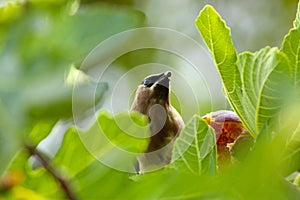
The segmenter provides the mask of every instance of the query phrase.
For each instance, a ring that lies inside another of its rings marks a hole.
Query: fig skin
[[[216,134],[217,152],[218,163],[220,164],[231,163],[232,158],[231,151],[235,144],[241,134],[244,135],[245,133],[250,135],[243,125],[239,118],[238,117],[234,112],[226,110],[222,110],[218,111],[212,112],[202,117],[212,128],[214,128]]]

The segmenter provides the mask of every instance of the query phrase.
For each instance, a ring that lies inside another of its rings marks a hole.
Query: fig
[[[241,160],[245,157],[253,143],[253,138],[245,128],[235,112],[226,110],[222,110],[218,111],[212,112],[202,117],[215,131],[216,135],[217,152],[218,164],[230,163],[235,158]]]

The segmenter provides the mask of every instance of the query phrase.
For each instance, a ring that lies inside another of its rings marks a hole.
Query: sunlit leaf
[[[114,145],[129,151],[138,152],[144,152],[145,148],[148,141],[149,134],[148,129],[147,123],[147,119],[142,117],[137,113],[131,113],[130,115],[124,114],[120,114],[114,117],[106,114],[108,113],[103,113],[99,115],[98,121],[102,131]]]
[[[83,143],[87,149],[93,156],[107,165],[115,168],[122,171],[127,171],[136,172],[134,166],[136,161],[136,157],[145,150],[148,143],[149,131],[147,126],[140,126],[145,124],[145,117],[136,117],[141,115],[137,113],[131,113],[130,115],[127,113],[122,113],[114,116],[105,111],[99,113],[96,121],[89,130],[85,131],[80,131],[80,137]],[[121,159],[116,158],[123,158],[127,161],[125,162]]]
[[[265,123],[266,123],[276,115],[283,105],[291,92],[290,76],[291,70],[289,63],[284,55],[275,48],[267,47],[253,54],[251,53],[244,53],[239,56],[238,64],[242,70],[241,74],[242,83],[241,87],[243,91],[243,95],[241,99],[244,104],[248,106],[246,118],[251,124],[251,125],[257,134]]]
[[[298,29],[291,29],[289,33],[285,37],[282,44],[281,51],[285,53],[289,60],[291,64],[291,77],[294,85],[298,88],[300,88],[300,41],[300,30]],[[299,89],[295,91],[300,95]]]
[[[225,23],[212,7],[206,6],[201,12],[196,21],[196,24],[213,56],[224,85],[226,93],[232,106],[247,129],[253,136],[257,135],[264,124],[269,122],[289,99],[289,95],[293,94],[294,90],[291,86],[292,69],[285,55],[276,49],[267,47],[253,54],[248,52],[240,54],[237,59],[236,53],[232,43],[229,28],[226,27]]]
[[[56,122],[55,120],[42,120],[38,122],[37,122],[30,133],[29,133],[28,137],[28,141],[27,142],[34,146],[38,145],[41,140],[42,140],[49,135]]]
[[[300,2],[298,2],[298,6],[297,11],[296,18],[293,23],[293,24],[295,28],[299,28],[300,26]]]
[[[122,199],[126,197],[123,192],[124,192],[130,187],[133,182],[129,178],[129,174],[125,172],[121,172],[103,164],[99,160],[94,160],[92,163],[74,177],[73,181],[78,183],[80,186],[77,192],[82,199],[113,199],[111,198]],[[119,157],[118,159],[121,161],[126,162],[125,157]],[[113,158],[111,159],[115,159],[117,158]]]
[[[214,9],[214,8],[208,5],[203,8],[200,13],[195,22],[197,27],[209,49],[211,52],[217,67],[225,89],[225,91],[229,101],[243,123],[254,137],[256,133],[254,127],[250,124],[251,122],[246,119],[248,109],[246,104],[245,106],[241,100],[242,92],[240,87],[241,83],[240,73],[236,63],[237,59],[237,54],[235,49],[233,45],[230,33],[230,29],[226,26],[225,22],[220,16]]]
[[[82,143],[78,134],[77,130],[74,128],[70,128],[65,135],[64,138],[63,142],[59,150],[54,158],[54,161],[57,165],[58,166],[62,168],[66,175],[71,176],[75,175],[82,170],[88,166],[94,159],[92,155],[90,154]],[[76,155],[77,159],[74,159],[74,155]]]
[[[130,135],[144,137],[148,135],[147,119],[137,113],[124,113],[114,116],[107,112],[99,112],[98,119],[90,129],[86,131],[78,131],[74,128],[70,129],[66,134],[62,146],[53,160],[62,167],[76,183],[80,185],[77,190],[80,197],[84,199],[103,198],[110,198],[122,196],[121,191],[128,187],[133,183],[129,178],[128,172],[119,172],[118,170],[134,170],[133,167],[136,154],[130,154],[130,151],[137,152],[141,152],[145,149],[148,139],[136,138]]]
[[[299,102],[285,107],[281,111],[277,118],[276,124],[274,125],[274,129],[279,135],[280,139],[283,143],[281,148],[282,152],[281,164],[282,168],[282,172],[284,175],[288,175],[300,169],[300,119],[299,114],[300,110],[300,106]]]
[[[201,11],[195,22],[204,39],[214,58],[216,64],[218,68],[224,84],[227,93],[231,93],[235,91],[235,86],[236,82],[239,77],[238,69],[235,62],[237,61],[236,51],[233,45],[229,29],[219,15],[214,9],[213,7],[209,6],[205,6]]]
[[[172,166],[179,170],[183,172],[187,172],[197,174],[207,173],[214,174],[216,171],[216,142],[215,133],[213,129],[203,120],[198,116],[194,116],[182,131],[180,135],[174,144],[174,148],[172,156]]]
[[[285,156],[282,162],[286,167],[286,169],[284,173],[288,174],[295,171],[295,170],[299,170],[300,160],[300,119],[299,114],[300,86],[300,31],[299,27],[300,23],[300,3],[299,1],[296,17],[294,21],[294,26],[285,37],[282,44],[281,51],[285,53],[290,62],[291,66],[291,81],[293,86],[294,86],[292,95],[290,95],[290,100],[288,105],[283,108],[283,116],[280,116],[279,122],[276,127],[276,130],[280,132],[285,134],[287,138],[285,149]]]

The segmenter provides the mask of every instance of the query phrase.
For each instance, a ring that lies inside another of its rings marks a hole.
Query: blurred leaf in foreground
[[[24,181],[7,191],[7,193],[3,193],[3,195],[9,195],[13,199],[23,198],[27,198],[29,194],[45,198],[46,197],[59,199],[64,197],[63,193],[57,182],[50,173],[43,168],[38,168],[40,169],[33,170],[29,159],[30,156],[28,150],[22,150],[15,156],[8,169],[8,173],[17,171],[23,174]],[[1,191],[0,194],[1,196]]]
[[[276,132],[277,140],[281,143],[277,146],[281,150],[278,156],[281,162],[280,167],[281,165],[281,173],[286,176],[300,169],[300,119],[299,115],[300,111],[300,103],[298,102],[285,107],[278,115],[277,119],[274,123],[274,132]]]
[[[101,111],[98,116],[96,121],[91,128],[86,131],[80,131],[79,134],[82,142],[90,153],[96,158],[105,164],[115,169],[122,171],[136,172],[134,165],[136,161],[136,157],[145,150],[148,140],[149,132],[147,124],[148,124],[147,119],[138,113],[121,113],[115,116],[112,115],[105,111]]]
[[[215,131],[202,119],[198,116],[194,116],[181,132],[174,145],[172,156],[172,162],[171,166],[182,172],[197,174],[199,175],[203,173],[215,174],[217,165],[216,160],[216,140]]]
[[[13,1],[0,8],[0,105],[0,112],[5,122],[0,128],[0,135],[1,141],[11,146],[0,151],[0,158],[1,162],[0,175],[14,153],[16,153],[23,139],[24,133],[30,132],[35,123],[43,118],[55,120],[72,116],[72,87],[66,85],[64,79],[66,71],[75,63],[78,67],[84,58],[97,44],[112,35],[139,26],[144,18],[140,12],[126,8],[120,8],[108,6],[96,7],[83,6],[71,13],[68,1],[39,1],[32,0],[17,2]],[[88,86],[80,88],[78,94],[83,98],[77,98],[77,103],[84,109],[90,108],[93,99],[85,99]],[[106,87],[103,85],[97,88],[96,100],[100,100]]]

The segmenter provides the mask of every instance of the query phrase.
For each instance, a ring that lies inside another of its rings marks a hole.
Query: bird
[[[142,173],[159,169],[170,163],[172,154],[173,145],[175,140],[184,126],[184,122],[181,116],[175,108],[170,104],[170,78],[172,74],[170,70],[159,74],[154,74],[146,77],[137,88],[133,102],[131,107],[131,111],[135,111],[147,116],[149,121],[150,137],[149,142],[144,153],[141,154],[138,158],[138,172]]]

